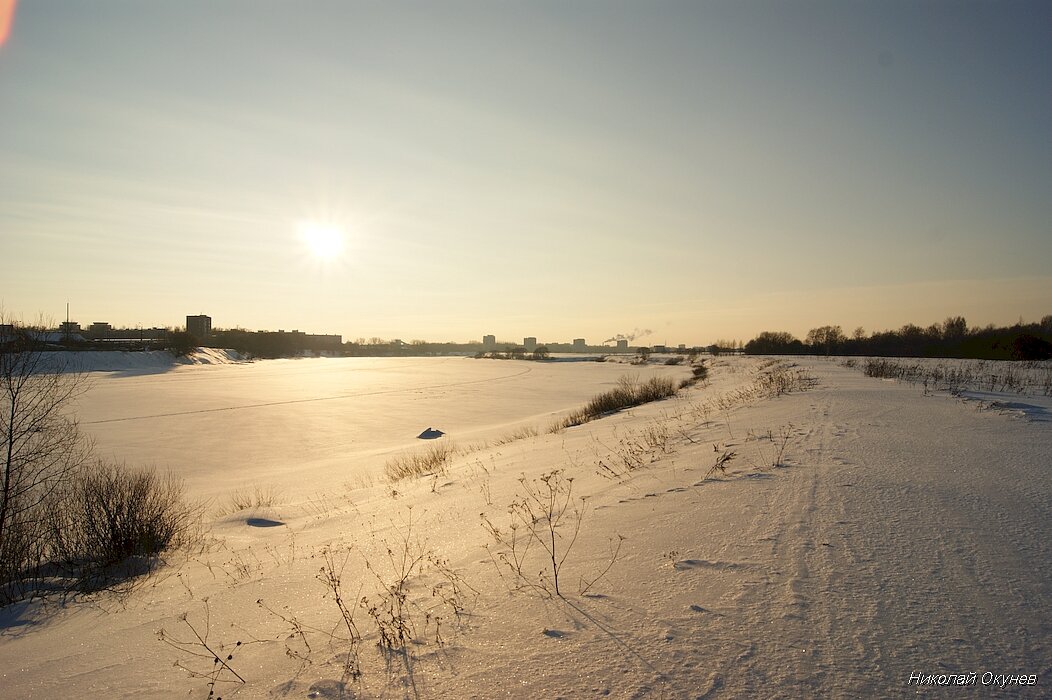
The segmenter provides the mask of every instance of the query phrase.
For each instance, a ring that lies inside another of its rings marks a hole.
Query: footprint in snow
[[[687,559],[674,562],[673,567],[677,570],[684,570],[702,568],[706,568],[720,570],[734,570],[744,568],[746,565],[734,562],[715,561],[694,559]]]
[[[347,688],[345,683],[337,680],[322,680],[314,683],[310,686],[307,695],[308,698],[317,698],[328,699],[345,698],[349,700],[353,697],[353,693]]]

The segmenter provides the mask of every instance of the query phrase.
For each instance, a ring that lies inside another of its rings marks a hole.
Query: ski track
[[[773,493],[763,518],[741,538],[766,543],[767,576],[759,583],[744,586],[737,601],[736,648],[751,649],[726,665],[720,697],[901,697],[921,690],[905,686],[910,674],[1024,673],[1049,678],[1052,631],[1047,617],[1052,597],[1049,542],[1050,502],[1043,467],[1016,432],[1004,432],[1006,418],[986,416],[942,397],[925,397],[900,385],[863,381],[849,371],[830,367],[824,371],[835,384],[794,400],[808,402],[804,465],[783,471],[783,485]],[[915,455],[929,454],[929,432],[911,429],[934,421],[945,426],[936,461],[920,462]],[[956,690],[986,696],[1036,695],[1038,688],[995,689],[979,687]]]

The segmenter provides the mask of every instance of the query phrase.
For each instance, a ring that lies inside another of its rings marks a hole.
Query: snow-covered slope
[[[824,360],[798,360],[817,384],[780,396],[762,376],[778,367],[763,358],[715,359],[710,382],[668,399],[553,434],[545,432],[547,418],[617,379],[604,365],[470,361],[383,361],[356,365],[317,360],[273,364],[290,374],[269,376],[246,366],[178,370],[173,374],[106,380],[81,405],[83,423],[115,454],[155,452],[185,471],[193,493],[211,496],[209,536],[197,550],[182,553],[124,598],[103,595],[50,606],[14,606],[1,614],[0,683],[5,697],[206,697],[211,676],[218,696],[243,698],[838,697],[896,698],[915,694],[910,675],[978,674],[967,697],[995,695],[983,674],[1034,674],[1038,685],[1010,691],[1032,697],[1047,695],[1052,669],[1052,488],[1048,475],[1052,428],[1049,423],[861,373]],[[433,423],[461,448],[446,473],[388,485],[380,476],[382,459],[414,446],[412,436]],[[562,597],[554,596],[550,561],[537,540],[522,554],[530,526],[515,520],[513,505],[550,484],[568,500],[557,543]],[[384,654],[377,644],[393,619],[405,621],[407,652]],[[221,432],[248,454],[215,462],[207,455]],[[280,458],[268,460],[248,445],[284,422],[294,428],[265,443]],[[363,429],[322,456],[309,442],[331,438],[360,421]],[[145,396],[163,396],[171,415],[146,417]],[[504,442],[499,437],[533,424],[540,434]],[[237,487],[251,506],[237,510],[228,493]],[[400,580],[405,599],[384,596]],[[352,618],[345,624],[335,592]],[[516,556],[505,546],[515,532]]]

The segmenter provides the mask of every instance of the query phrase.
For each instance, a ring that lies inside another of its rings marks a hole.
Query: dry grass
[[[389,483],[393,483],[404,479],[446,473],[450,461],[457,453],[456,445],[450,441],[433,445],[423,452],[407,453],[393,458],[384,464],[384,473]]]
[[[620,378],[616,388],[594,397],[583,407],[572,412],[564,418],[553,423],[548,432],[556,433],[567,427],[579,425],[623,409],[674,396],[677,391],[677,385],[671,377],[654,377],[644,382],[640,382],[637,377],[626,375]]]
[[[926,390],[938,390],[943,389],[955,394],[965,390],[1005,393],[1052,395],[1052,363],[1038,361],[1028,362],[972,360],[946,360],[867,358],[856,360],[852,358],[853,364],[844,361],[845,366],[861,368],[866,376],[878,378],[893,378],[912,384],[922,384]]]
[[[230,494],[226,505],[219,508],[217,513],[221,516],[242,511],[273,507],[280,502],[280,492],[270,486],[263,486],[256,484],[249,488],[239,489]]]
[[[539,432],[535,426],[522,426],[503,436],[493,443],[496,447],[519,440],[537,436]]]

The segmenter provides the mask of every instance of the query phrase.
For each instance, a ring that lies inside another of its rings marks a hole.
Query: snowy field
[[[743,358],[710,359],[710,380],[670,398],[555,433],[546,431],[554,419],[613,386],[623,373],[687,378],[689,367],[437,359],[323,359],[172,367],[140,372],[98,373],[76,410],[101,453],[174,470],[206,505],[207,533],[195,549],[180,553],[133,590],[48,604],[12,606],[0,613],[0,696],[16,698],[156,698],[217,696],[244,698],[739,698],[962,696],[1048,697],[1052,690],[1052,514],[1050,398],[1036,391],[976,398],[907,382],[869,377],[834,360]],[[453,442],[458,450],[446,472],[388,484],[382,466],[394,456]],[[547,495],[550,485],[562,517],[555,542],[561,596],[555,596],[551,557],[543,550],[546,521],[515,520],[530,492]],[[911,676],[968,681],[974,672],[974,686],[952,689],[909,686]],[[230,494],[259,487],[255,503],[233,503]],[[415,439],[428,426],[448,433],[434,442]],[[1006,675],[1035,684],[999,688]]]

